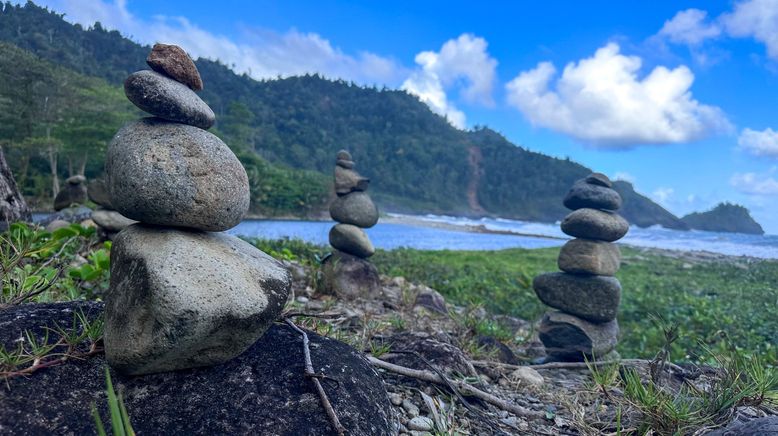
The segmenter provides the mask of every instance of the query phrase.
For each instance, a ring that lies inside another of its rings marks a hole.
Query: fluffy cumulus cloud
[[[720,26],[716,23],[707,22],[707,12],[697,9],[689,9],[678,12],[672,19],[665,22],[663,27],[658,34],[673,42],[691,45],[697,45],[707,39],[716,37],[720,35],[722,30]]]
[[[766,156],[778,158],[778,132],[774,131],[770,128],[760,131],[753,130],[749,128],[744,128],[739,136],[738,141],[740,148],[757,156]]]
[[[507,84],[508,102],[522,112],[527,119],[534,124],[567,134],[581,141],[602,147],[624,149],[643,144],[662,144],[694,141],[716,132],[727,131],[732,128],[720,108],[702,104],[693,98],[690,89],[695,77],[687,67],[681,66],[674,69],[658,66],[642,79],[638,76],[642,63],[641,57],[621,55],[618,44],[611,43],[596,51],[592,57],[568,64],[555,82],[556,69],[550,62],[542,62],[535,68],[521,73]]]
[[[730,180],[730,183],[734,188],[743,193],[751,195],[778,195],[778,180],[768,175],[760,175],[751,172],[747,173],[737,173],[732,176]]]
[[[418,53],[415,59],[418,68],[402,83],[402,89],[417,96],[435,112],[448,118],[449,122],[458,128],[465,128],[466,121],[464,113],[455,107],[446,92],[458,87],[460,94],[465,101],[488,106],[494,105],[492,95],[496,72],[497,61],[490,56],[487,50],[488,44],[484,39],[470,34],[463,34],[457,38],[447,41],[439,51],[426,51]]]
[[[140,19],[129,12],[126,0],[107,1],[99,0],[86,2],[79,0],[47,0],[42,3],[59,12],[65,13],[67,20],[89,26],[99,21],[105,28],[117,30],[139,42],[151,44],[157,42],[174,43],[183,47],[193,56],[220,60],[240,73],[246,73],[257,79],[271,78],[310,73],[319,73],[330,78],[342,78],[364,84],[378,84],[397,85],[408,72],[392,60],[369,52],[346,54],[318,34],[300,32],[293,29],[283,33],[253,28],[243,28],[238,41],[212,33],[181,17],[156,16],[149,20]]]

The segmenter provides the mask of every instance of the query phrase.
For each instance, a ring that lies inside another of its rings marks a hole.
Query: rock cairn
[[[380,290],[380,282],[376,267],[366,260],[376,252],[364,229],[374,226],[378,220],[378,211],[367,192],[369,179],[362,176],[354,169],[355,164],[349,152],[341,149],[337,155],[334,177],[335,190],[337,197],[331,204],[329,209],[332,219],[338,222],[329,232],[329,242],[335,250],[332,256],[325,260],[323,271],[323,291],[345,298],[373,295]]]
[[[548,360],[579,360],[601,357],[616,347],[619,330],[616,318],[621,292],[621,285],[614,276],[619,268],[621,257],[619,248],[613,242],[623,237],[629,229],[627,221],[615,212],[621,207],[622,199],[612,187],[611,181],[604,174],[594,173],[575,183],[564,199],[564,205],[573,211],[561,223],[561,231],[575,238],[569,241],[562,247],[558,259],[558,266],[562,272],[542,274],[534,279],[533,288],[542,302],[558,310],[544,315],[539,328],[539,336],[546,349]]]
[[[65,181],[65,185],[57,194],[54,200],[54,210],[59,211],[69,207],[74,204],[83,205],[87,199],[87,190],[85,185],[86,179],[83,175],[76,175],[70,177]]]
[[[108,362],[121,372],[133,375],[167,371],[222,363],[240,354],[260,338],[282,310],[291,286],[289,273],[279,262],[242,240],[220,233],[238,224],[249,208],[249,190],[247,174],[237,158],[219,138],[206,131],[214,123],[214,112],[192,90],[202,88],[202,82],[192,59],[179,47],[156,44],[147,61],[154,71],[145,70],[131,74],[125,82],[125,93],[131,102],[153,116],[130,122],[120,129],[109,146],[106,158],[107,191],[111,206],[122,215],[140,223],[131,225],[117,234],[112,247],[111,284],[105,298],[105,349]]]

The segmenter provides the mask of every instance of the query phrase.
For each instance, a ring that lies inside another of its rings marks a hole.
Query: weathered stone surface
[[[544,377],[536,370],[528,366],[521,366],[510,374],[510,378],[518,382],[523,385],[528,386],[538,387],[542,386],[545,382]]]
[[[375,205],[370,198],[365,192],[352,192],[352,193],[336,198],[331,204],[329,209],[332,219],[340,223],[351,224],[364,228],[369,228],[375,225],[378,220],[378,211]]]
[[[130,377],[114,372],[113,384],[122,394],[133,426],[138,434],[192,435],[241,434],[270,435],[329,435],[333,432],[311,381],[303,375],[303,353],[301,336],[286,325],[275,324],[243,354],[221,365],[142,376]],[[10,379],[0,389],[0,433],[25,435],[96,434],[90,408],[94,401],[105,420],[108,415],[105,394],[104,357],[100,355],[83,361],[75,361],[36,372],[33,376]],[[311,357],[316,371],[335,378],[338,383],[322,382],[332,404],[349,435],[394,435],[391,408],[381,379],[361,354],[343,343],[309,332]],[[26,329],[39,338],[51,333],[44,329],[72,325],[74,313],[81,310],[92,320],[102,313],[102,304],[81,301],[55,304],[26,304],[0,312],[0,344],[13,350]]]
[[[6,161],[2,148],[0,146],[0,232],[8,228],[10,224],[19,221],[32,221],[32,216],[29,208],[23,196],[18,188],[12,172]]]
[[[102,179],[92,179],[87,185],[87,192],[89,200],[107,209],[113,209],[106,180]]]
[[[350,153],[346,150],[339,150],[337,154],[336,159],[339,160],[346,160],[351,161],[352,157]]]
[[[342,168],[349,169],[353,169],[355,165],[355,162],[351,160],[336,159],[336,165]]]
[[[627,221],[616,213],[587,208],[582,208],[572,212],[565,217],[561,224],[561,230],[568,235],[579,238],[601,240],[609,242],[615,241],[623,237],[629,231],[629,225]]]
[[[109,146],[106,157],[106,170],[112,203],[116,210],[126,217],[150,224],[189,227],[210,231],[222,231],[233,227],[239,223],[249,208],[249,190],[247,174],[238,159],[226,145],[213,134],[191,126],[169,122],[155,118],[145,118],[126,124],[116,135]]]
[[[591,174],[584,179],[586,183],[602,186],[610,188],[612,187],[612,183],[610,179],[604,174],[595,172]]]
[[[588,183],[584,179],[576,182],[567,194],[563,202],[564,206],[570,209],[575,210],[585,208],[616,210],[620,208],[622,204],[622,200],[619,193],[609,187]]]
[[[130,101],[142,110],[157,117],[198,127],[204,129],[210,128],[215,123],[215,114],[207,104],[190,89],[185,85],[156,72],[148,70],[143,70],[132,74],[125,80],[124,85],[125,94]]]
[[[375,266],[367,260],[337,250],[323,261],[321,280],[319,284],[320,293],[333,294],[344,299],[367,298],[374,298],[381,292],[380,279],[378,272]]]
[[[449,374],[464,374],[469,375],[473,372],[468,358],[461,349],[449,343],[444,342],[424,332],[403,332],[380,338],[383,343],[390,346],[390,354],[383,357],[388,361],[395,364],[412,368],[417,368],[422,363],[416,355],[403,353],[391,354],[391,350],[417,352],[443,372]]]
[[[155,71],[165,75],[187,86],[194,91],[198,91],[203,89],[203,83],[198,70],[190,56],[180,46],[157,43],[153,47],[146,60],[147,64]]]
[[[56,212],[69,207],[74,204],[84,204],[87,200],[87,190],[84,183],[86,179],[82,176],[74,176],[67,179],[64,185],[57,194],[54,200],[54,208]]]
[[[778,416],[773,415],[754,419],[746,422],[734,422],[723,428],[707,433],[708,436],[778,436]]]
[[[433,289],[425,286],[418,293],[415,300],[414,305],[426,308],[428,310],[442,314],[448,314],[448,310],[445,301],[445,299],[440,293]]]
[[[610,321],[616,318],[618,306],[620,301],[621,286],[618,280],[612,277],[566,274],[568,273],[546,273],[534,278],[533,287],[537,295],[544,304],[595,323],[602,323]]]
[[[608,242],[584,239],[574,239],[567,242],[561,249],[558,258],[558,265],[561,270],[569,273],[580,274],[589,274],[609,276],[613,276],[618,270],[620,266],[621,256],[620,251],[617,245]]]
[[[571,315],[556,311],[544,314],[539,327],[539,338],[546,348],[547,360],[576,361],[583,361],[585,357],[589,359],[602,357],[615,348],[618,340],[619,328],[616,319],[600,324],[591,323]]]
[[[219,364],[240,354],[260,337],[279,315],[286,301],[291,285],[290,274],[279,262],[242,240],[225,234],[154,227],[136,224],[122,231],[114,240],[111,255],[111,283],[105,298],[106,305],[105,344],[107,359],[114,368],[126,374],[144,374]]]
[[[355,191],[365,191],[368,189],[369,179],[360,175],[360,174],[352,169],[346,169],[336,165],[334,174],[335,184],[335,190],[337,195],[342,196]]]
[[[356,226],[348,224],[337,224],[330,229],[329,236],[329,241],[333,248],[358,257],[365,258],[372,256],[375,252],[373,245],[364,230]]]
[[[138,222],[125,217],[118,212],[111,210],[94,210],[91,216],[93,221],[99,226],[109,232],[115,232],[120,231],[133,224]]]

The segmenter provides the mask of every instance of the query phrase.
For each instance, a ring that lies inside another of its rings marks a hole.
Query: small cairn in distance
[[[330,216],[338,223],[329,231],[329,242],[336,251],[323,262],[323,277],[320,290],[325,293],[335,294],[342,298],[350,299],[375,295],[380,291],[380,280],[376,267],[366,259],[373,255],[375,250],[364,229],[374,226],[378,220],[378,210],[367,193],[369,179],[362,176],[354,169],[355,164],[349,152],[341,149],[337,155],[334,177],[335,190],[337,197],[330,205]]]
[[[577,361],[601,357],[613,350],[617,343],[619,330],[616,318],[621,294],[621,284],[614,276],[620,267],[621,256],[619,248],[613,242],[623,237],[629,229],[627,221],[615,212],[621,207],[622,199],[612,187],[611,181],[604,174],[594,173],[575,183],[564,199],[564,205],[573,211],[561,222],[561,230],[574,238],[561,247],[557,265],[563,272],[538,275],[533,282],[533,287],[540,300],[547,305],[558,310],[546,313],[540,323],[539,336],[546,349],[546,361]]]
[[[131,74],[125,81],[125,94],[132,103],[153,116],[129,122],[117,132],[109,146],[106,157],[107,196],[111,206],[122,215],[139,223],[128,226],[115,236],[111,252],[111,282],[105,297],[105,350],[108,363],[125,374],[137,375],[219,364],[236,357],[259,339],[281,313],[291,287],[290,273],[277,261],[244,241],[221,232],[236,226],[249,209],[249,186],[246,171],[231,150],[216,136],[206,131],[215,121],[214,112],[193,91],[202,88],[202,82],[192,59],[178,46],[156,44],[147,61],[154,71],[144,70]]]

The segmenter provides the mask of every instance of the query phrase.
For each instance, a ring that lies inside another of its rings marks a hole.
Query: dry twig
[[[544,364],[528,365],[525,366],[535,369],[588,369],[587,362],[553,362]],[[639,364],[649,364],[651,361],[643,359],[622,359],[620,360],[614,360],[598,361],[588,362],[592,366],[604,366],[614,364],[619,364],[623,366]],[[499,367],[509,369],[518,369],[522,367],[521,365],[514,365],[500,362],[482,361],[470,361],[475,367]],[[675,373],[682,376],[686,374],[686,370],[679,366],[670,362],[666,362],[665,366],[670,369]]]

